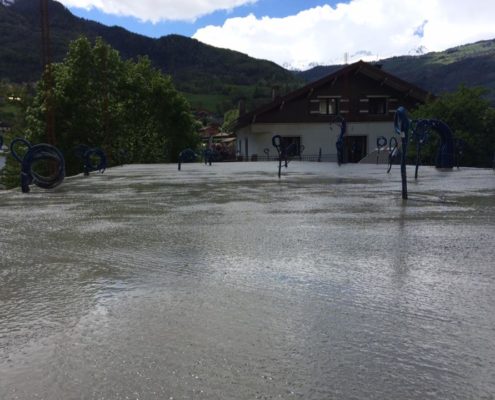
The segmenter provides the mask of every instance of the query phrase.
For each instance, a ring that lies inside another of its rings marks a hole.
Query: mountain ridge
[[[487,96],[491,103],[495,105],[495,39],[488,39],[469,44],[465,44],[437,52],[430,52],[418,55],[404,55],[383,59],[376,62],[386,71],[437,95],[447,92],[452,92],[461,84],[468,86],[481,86],[491,91]],[[320,66],[304,71],[300,71],[295,74],[308,83],[318,79],[342,67],[344,65],[330,65],[328,66]]]
[[[184,36],[168,35],[156,39],[133,33],[119,26],[107,26],[100,23],[75,16],[63,5],[53,0],[48,0],[49,10],[52,54],[54,62],[61,61],[66,53],[70,42],[83,34],[91,40],[101,37],[121,54],[124,59],[134,59],[140,56],[148,56],[155,66],[172,77],[175,85],[180,91],[218,103],[221,110],[232,108],[240,97],[248,97],[248,105],[253,106],[269,101],[272,87],[279,86],[281,92],[287,92],[335,71],[344,65],[317,66],[305,71],[290,71],[270,61],[255,59],[239,52],[214,47]],[[482,86],[490,89],[489,100],[495,105],[495,39],[455,47],[442,52],[430,52],[425,54],[394,57],[378,61],[386,71],[435,94],[452,91],[462,83],[468,86]],[[39,2],[31,0],[0,0],[0,33],[5,44],[0,50],[0,78],[16,82],[36,82],[41,74],[41,62],[40,45],[41,39]]]
[[[77,17],[61,4],[53,0],[48,1],[52,59],[55,63],[62,61],[68,49],[69,43],[81,35],[87,36],[91,40],[100,37],[117,50],[124,59],[135,59],[140,56],[148,56],[155,67],[171,75],[177,88],[183,92],[216,94],[231,98],[253,95],[255,85],[262,87],[262,98],[268,99],[272,85],[301,85],[301,80],[289,71],[270,61],[254,59],[242,53],[231,50],[216,48],[188,37],[177,35],[164,36],[157,39],[148,37],[130,32],[119,26],[106,26],[97,22]],[[0,5],[0,32],[5,44],[0,50],[0,78],[6,78],[13,82],[33,82],[39,80],[41,73],[41,59],[40,48],[41,36],[39,3],[32,0],[17,0],[9,6]]]

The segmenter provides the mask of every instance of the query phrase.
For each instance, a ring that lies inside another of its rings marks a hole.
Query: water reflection
[[[252,398],[433,399],[490,398],[495,391],[495,318],[495,273],[488,260],[493,259],[493,237],[495,184],[484,170],[460,170],[441,179],[436,170],[425,168],[405,207],[400,198],[400,178],[373,166],[343,166],[295,162],[279,182],[273,163],[244,163],[212,166],[192,165],[179,175],[175,166],[128,166],[111,169],[103,175],[72,178],[51,193],[35,190],[27,197],[13,191],[0,193],[0,399],[162,398],[248,399]]]

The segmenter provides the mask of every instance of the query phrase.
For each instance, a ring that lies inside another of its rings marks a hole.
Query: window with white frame
[[[338,114],[339,110],[339,99],[337,98],[320,98],[319,101],[319,114],[324,115],[334,115]]]

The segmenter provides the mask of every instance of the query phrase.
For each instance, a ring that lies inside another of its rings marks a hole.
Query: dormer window
[[[320,98],[319,101],[319,114],[324,115],[334,115],[338,114],[339,110],[339,99],[337,98]]]

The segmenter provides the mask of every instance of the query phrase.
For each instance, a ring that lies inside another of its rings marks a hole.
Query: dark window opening
[[[337,98],[327,98],[323,99],[319,99],[319,113],[322,115],[337,115],[339,112],[339,99]]]
[[[282,136],[281,141],[282,148],[287,148],[288,150],[288,155],[289,157],[300,156],[301,154],[301,138],[299,137],[283,137]]]
[[[370,97],[368,102],[369,106],[369,114],[380,115],[386,114],[387,112],[387,98],[383,97]]]
[[[367,155],[367,136],[345,136],[344,139],[344,162],[357,163],[363,158]]]

